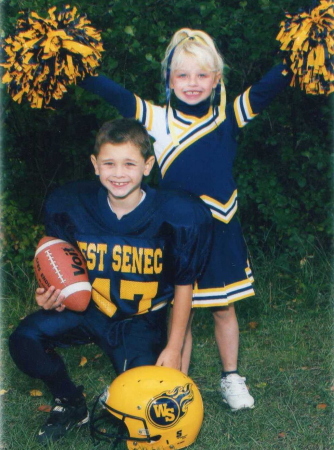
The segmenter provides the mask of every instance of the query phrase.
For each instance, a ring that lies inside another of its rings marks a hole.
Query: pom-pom
[[[97,30],[90,26],[90,22],[85,15],[77,14],[77,8],[66,5],[62,11],[56,14],[56,6],[48,10],[49,17],[44,19],[34,12],[20,12],[21,17],[17,21],[16,29],[14,34],[6,38],[3,47],[6,54],[6,62],[0,65],[6,69],[2,82],[8,85],[8,91],[15,101],[20,103],[25,95],[33,108],[49,107],[51,99],[61,99],[69,84],[76,83],[77,79],[83,79],[87,74],[94,75],[94,70],[98,67],[103,47],[100,34]]]
[[[276,38],[281,44],[280,48],[284,53],[286,61],[289,64],[294,75],[291,84],[293,87],[297,84],[309,94],[329,94],[334,91],[334,6],[333,1],[321,0],[319,5],[310,11],[302,11],[294,15],[287,13],[285,21],[281,22],[280,27],[280,31]]]

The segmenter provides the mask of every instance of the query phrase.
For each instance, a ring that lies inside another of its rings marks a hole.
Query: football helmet
[[[203,404],[200,392],[192,379],[175,369],[159,366],[141,366],[127,371],[118,376],[98,399],[92,411],[91,426],[92,439],[112,440],[116,447],[120,441],[126,441],[128,450],[172,450],[181,449],[190,445],[195,441],[200,430],[203,420]],[[113,421],[117,426],[116,431],[109,431]],[[104,411],[100,416],[97,412],[101,405]]]

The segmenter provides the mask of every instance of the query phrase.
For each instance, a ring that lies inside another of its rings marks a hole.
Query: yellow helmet
[[[159,366],[142,366],[125,371],[115,379],[99,400],[105,410],[105,414],[95,417],[96,403],[92,413],[91,426],[92,437],[107,440],[113,439],[118,442],[126,440],[128,450],[172,450],[181,449],[190,445],[195,441],[200,430],[203,420],[203,402],[199,391],[193,380],[178,370]],[[116,433],[111,433],[101,426],[102,421],[107,417],[116,423],[119,429]]]

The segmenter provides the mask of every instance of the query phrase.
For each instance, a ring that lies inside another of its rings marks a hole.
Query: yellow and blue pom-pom
[[[334,5],[333,1],[321,0],[318,5],[310,11],[302,11],[294,15],[287,13],[285,21],[281,22],[280,27],[280,31],[276,38],[281,44],[280,48],[284,53],[286,62],[290,67],[294,75],[291,84],[293,86],[298,85],[309,94],[323,94],[327,95],[334,91]]]
[[[17,24],[15,33],[5,39],[3,46],[6,57],[5,63],[1,64],[6,70],[1,81],[8,85],[8,92],[19,104],[25,96],[33,109],[47,107],[52,99],[58,100],[62,98],[67,86],[83,78],[88,74],[93,75],[95,70],[99,65],[103,48],[100,33],[90,25],[91,23],[85,15],[78,14],[77,9],[67,5],[58,14],[55,7],[48,10],[49,17],[44,19],[34,12],[21,12]]]

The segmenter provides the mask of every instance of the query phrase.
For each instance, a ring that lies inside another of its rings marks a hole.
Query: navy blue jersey
[[[117,315],[121,317],[144,313],[161,308],[173,299],[174,286],[193,284],[202,272],[210,249],[212,220],[210,212],[203,202],[189,194],[155,190],[145,186],[146,198],[137,208],[119,219],[109,206],[107,199],[107,190],[97,181],[84,181],[71,183],[54,191],[46,203],[45,212],[47,235],[57,237],[77,245],[86,259],[92,289],[92,298],[98,307],[110,317]]]

